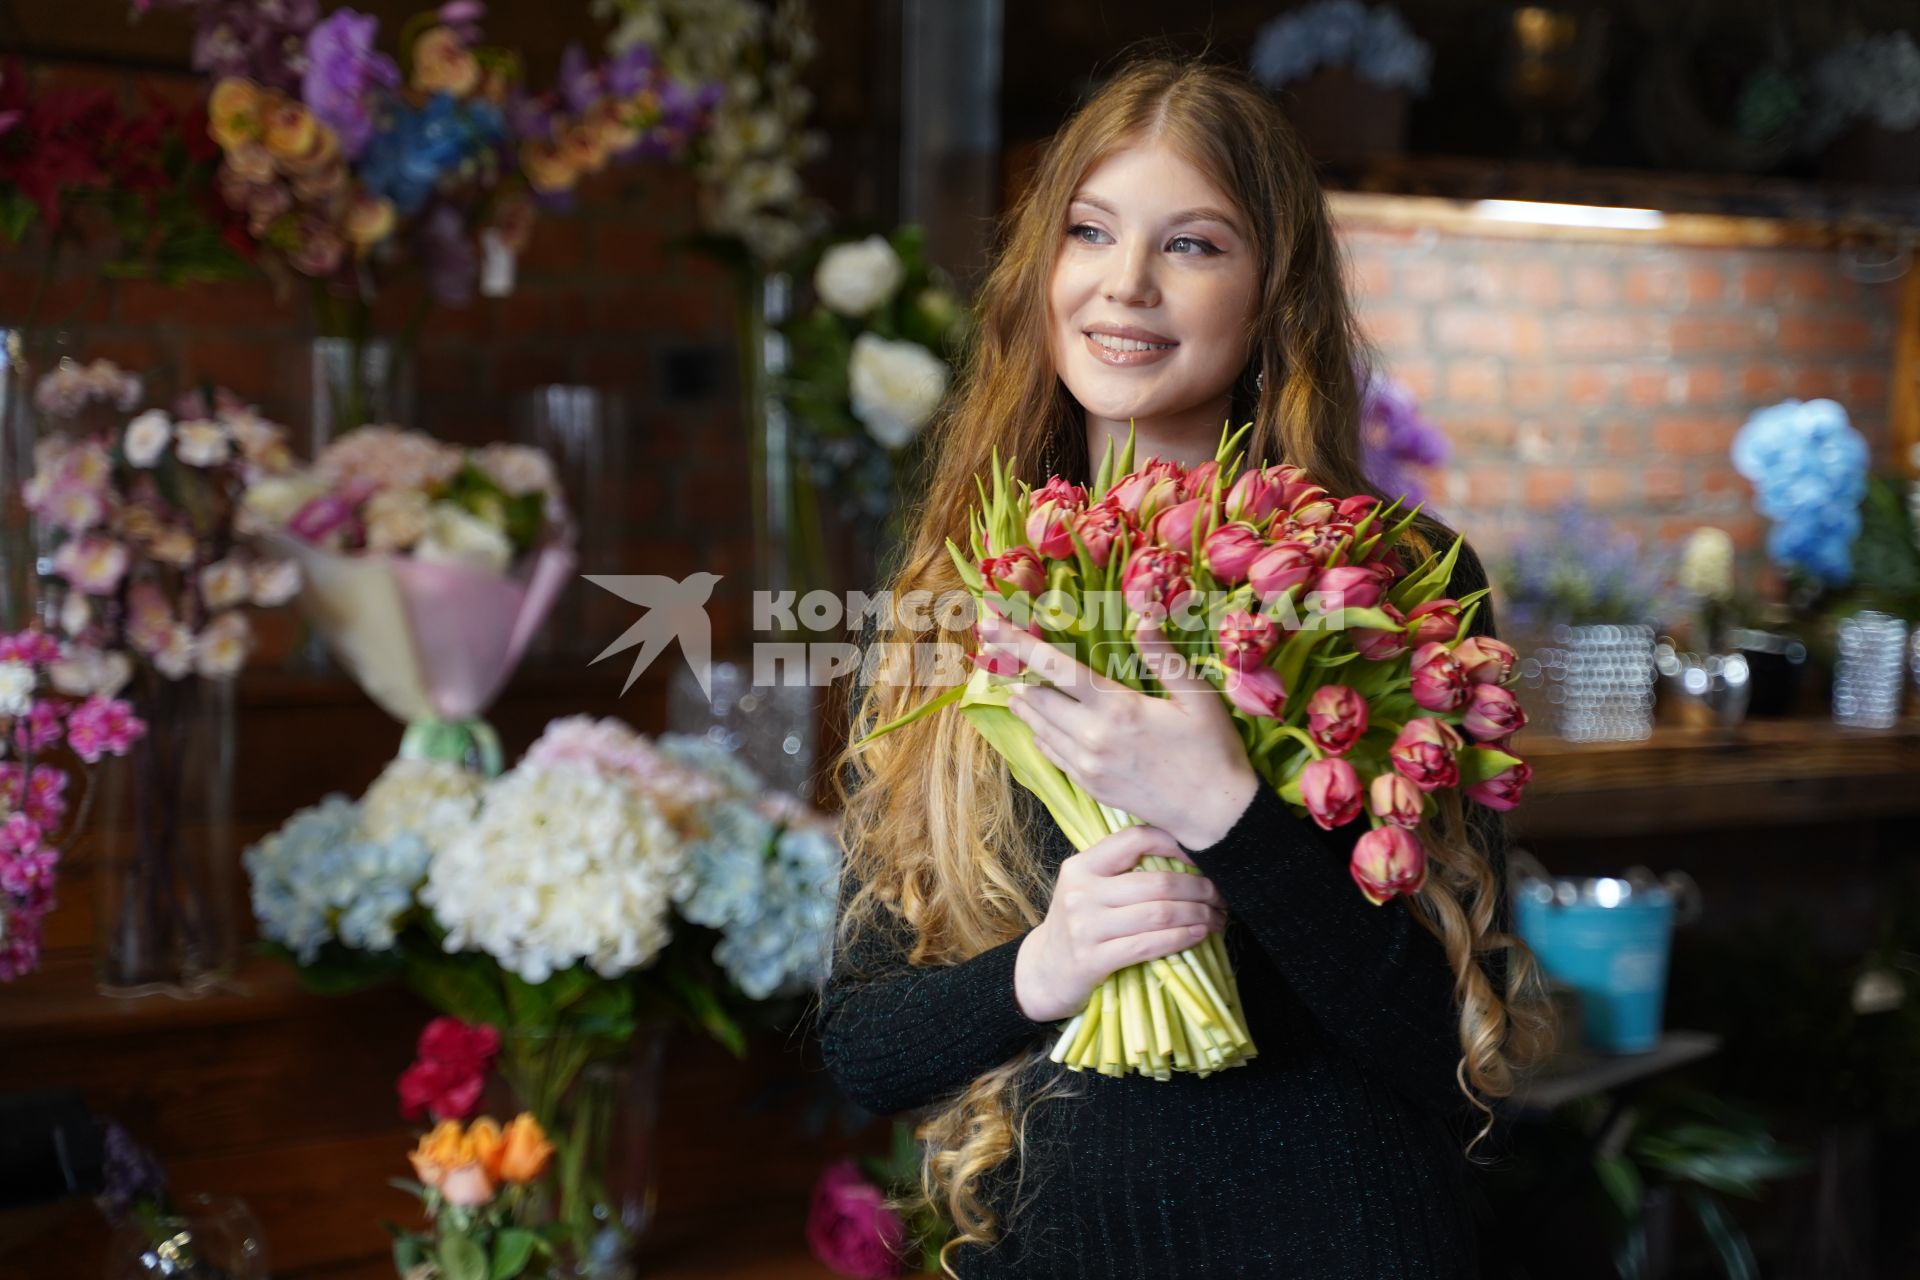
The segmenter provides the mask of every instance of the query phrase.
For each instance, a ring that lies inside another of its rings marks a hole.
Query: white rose
[[[205,419],[179,423],[175,429],[176,454],[182,463],[201,468],[217,466],[227,461],[230,455],[230,441],[226,428],[217,422]]]
[[[149,468],[157,463],[172,436],[172,425],[166,414],[157,410],[151,410],[136,417],[128,426],[124,438],[124,450],[129,463],[136,468]]]
[[[285,476],[256,481],[247,487],[247,495],[242,501],[248,511],[272,524],[283,525],[300,513],[300,509],[327,491],[326,482],[307,476]]]
[[[918,343],[885,340],[871,333],[862,333],[855,339],[850,365],[852,412],[884,447],[897,450],[907,444],[935,411],[947,389],[949,370],[947,364]]]
[[[210,679],[234,675],[244,663],[250,646],[251,630],[245,615],[238,612],[227,612],[216,617],[203,631],[195,643],[194,664],[199,674]]]
[[[854,318],[864,317],[886,301],[899,286],[904,276],[904,267],[897,253],[885,238],[876,234],[862,241],[833,246],[823,255],[815,274],[814,284],[821,301],[833,311]]]
[[[452,503],[436,503],[429,512],[427,533],[415,547],[414,554],[419,560],[463,563],[493,572],[505,572],[512,559],[512,543],[501,530]]]
[[[36,684],[36,676],[31,664],[16,662],[0,662],[0,715],[13,717],[26,715],[32,708],[32,694]]]

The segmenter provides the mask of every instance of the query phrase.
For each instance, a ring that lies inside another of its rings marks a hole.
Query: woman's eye
[[[1094,243],[1081,233],[1089,233],[1100,234],[1099,228],[1086,224],[1076,224],[1069,229],[1068,234],[1072,237],[1081,240],[1085,243]]]
[[[1180,236],[1170,242],[1170,248],[1184,243],[1194,245],[1203,255],[1210,256],[1221,252],[1218,248],[1205,240],[1189,236]]]

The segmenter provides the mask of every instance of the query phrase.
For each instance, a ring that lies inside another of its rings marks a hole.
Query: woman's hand
[[[1135,640],[1168,698],[1139,691],[1094,671],[1067,654],[988,611],[981,623],[983,643],[1012,655],[1057,687],[1018,685],[1010,692],[1011,711],[1033,730],[1039,751],[1096,799],[1163,830],[1187,848],[1205,848],[1226,834],[1261,785],[1218,691],[1206,679],[1190,671],[1156,624],[1142,622]]]
[[[1167,832],[1148,826],[1132,825],[1063,860],[1046,917],[1024,940],[1017,955],[1014,979],[1016,1001],[1032,1021],[1057,1021],[1078,1013],[1100,982],[1123,967],[1180,952],[1225,926],[1224,904],[1210,879],[1179,871],[1133,871],[1143,857],[1156,855],[1191,862]]]

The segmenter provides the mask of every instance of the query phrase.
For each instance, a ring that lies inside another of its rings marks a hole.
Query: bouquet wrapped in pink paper
[[[490,775],[500,772],[499,745],[481,716],[513,670],[571,572],[573,532],[550,460],[536,449],[500,444],[469,450],[391,426],[366,426],[329,443],[310,469],[264,480],[247,490],[245,503],[253,528],[263,541],[302,566],[302,607],[340,662],[378,705],[407,726],[402,756],[465,761]]]
[[[947,547],[975,601],[1066,650],[1088,667],[1140,689],[1158,688],[1132,639],[1141,618],[1157,618],[1183,662],[1219,686],[1257,773],[1324,830],[1366,819],[1349,866],[1358,890],[1376,905],[1423,888],[1427,855],[1418,833],[1440,788],[1459,788],[1477,803],[1505,811],[1517,803],[1531,770],[1504,748],[1526,719],[1509,690],[1515,653],[1499,641],[1467,634],[1485,589],[1446,599],[1460,544],[1409,565],[1398,547],[1414,518],[1365,494],[1337,500],[1298,468],[1280,465],[1240,472],[1242,431],[1224,435],[1215,459],[1190,469],[1155,458],[1134,470],[1131,438],[1116,460],[1110,448],[1089,491],[1055,476],[1035,491],[999,463],[970,520],[970,548]],[[1217,933],[1187,951],[1113,974],[1064,1028],[1053,1057],[1073,1068],[1168,1077],[1174,1070],[1208,1073],[1254,1056],[1222,940]],[[1013,777],[1038,795],[1078,850],[1137,820],[1089,795],[1037,749],[1031,729],[1008,709],[1008,686],[1041,678],[1005,655],[975,656],[971,678],[870,734],[872,738],[953,703],[1008,761]],[[1171,859],[1146,859],[1141,870],[1192,871]]]

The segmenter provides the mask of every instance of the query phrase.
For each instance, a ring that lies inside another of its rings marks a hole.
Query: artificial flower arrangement
[[[685,82],[717,86],[718,94],[706,128],[690,149],[689,160],[700,185],[701,221],[711,248],[736,261],[762,269],[777,269],[814,240],[827,223],[824,203],[806,194],[799,172],[826,150],[825,135],[806,126],[814,101],[800,77],[818,48],[804,0],[776,0],[771,6],[751,0],[593,0],[592,14],[615,23],[606,45],[616,58],[649,48],[668,73]]]
[[[520,658],[572,570],[573,529],[549,457],[533,448],[499,443],[471,450],[393,426],[365,426],[330,441],[310,466],[263,478],[245,492],[245,507],[263,542],[302,567],[302,601],[309,618],[369,696],[408,728],[402,753],[476,762],[490,774],[500,770],[498,741],[480,717]]]
[[[86,816],[91,767],[108,756],[124,756],[147,728],[124,701],[98,691],[87,661],[76,656],[73,646],[37,628],[0,636],[0,760],[0,982],[14,981],[38,968],[44,918],[56,907],[55,874],[64,847],[74,838]]]
[[[1908,31],[1891,31],[1852,37],[1823,54],[1809,70],[1810,106],[1806,128],[1806,140],[1810,147],[1823,147],[1856,123],[1869,123],[1896,134],[1920,128],[1920,48]]]
[[[1423,415],[1409,386],[1378,369],[1366,375],[1363,385],[1361,415],[1362,437],[1368,479],[1383,492],[1402,494],[1408,502],[1422,502],[1427,498],[1420,473],[1445,464],[1451,448],[1443,429]]]
[[[319,296],[370,301],[377,271],[410,256],[419,264],[433,298],[457,306],[480,286],[499,293],[510,287],[510,270],[482,271],[482,255],[508,264],[530,232],[538,198],[562,192],[612,162],[679,153],[699,130],[716,91],[678,81],[655,67],[646,48],[635,48],[597,69],[569,54],[558,87],[536,96],[521,88],[518,54],[481,43],[481,0],[452,0],[417,14],[398,33],[398,59],[378,47],[379,19],[345,7],[323,15],[317,0],[296,0],[263,8],[224,0],[133,0],[136,15],[156,7],[189,10],[195,23],[194,66],[214,78],[207,109],[209,132],[223,154],[216,184],[226,203],[242,216],[262,266],[283,279],[306,278],[331,287]]]
[[[1269,89],[1279,89],[1325,68],[1350,68],[1357,77],[1385,89],[1404,88],[1417,95],[1427,92],[1432,68],[1432,47],[1413,32],[1397,8],[1385,3],[1370,6],[1358,0],[1314,0],[1269,20],[1256,36],[1251,63],[1255,77]]]
[[[917,1194],[924,1152],[908,1121],[895,1121],[887,1156],[836,1160],[822,1170],[811,1193],[806,1233],[812,1255],[837,1274],[856,1280],[888,1280],[911,1273],[940,1274],[940,1249],[952,1232],[936,1207]],[[906,1217],[895,1206],[904,1201],[917,1203]]]
[[[888,236],[874,235],[827,245],[811,272],[815,303],[782,326],[790,348],[787,369],[775,387],[793,418],[796,458],[796,511],[813,512],[820,493],[839,495],[837,518],[854,524],[866,544],[876,545],[896,535],[889,518],[912,502],[899,491],[899,478],[915,473],[921,431],[943,400],[968,331],[968,317],[950,281],[926,257],[923,229],[906,225]]]
[[[552,1135],[568,1177],[583,1177],[574,1127],[556,1121],[573,1083],[590,1064],[619,1059],[642,1027],[685,1020],[744,1053],[739,1013],[753,1002],[800,996],[825,976],[840,850],[832,824],[786,797],[771,795],[736,757],[704,739],[673,735],[651,740],[616,721],[575,717],[554,722],[514,768],[494,779],[444,760],[395,760],[359,801],[330,795],[245,852],[255,914],[268,949],[292,961],[315,990],[340,991],[399,976],[446,1014],[502,1032],[498,1070],[521,1102]],[[448,1094],[449,1072],[427,1067],[410,1082],[414,1099]],[[592,1182],[573,1181],[556,1198],[572,1214],[599,1193]],[[570,1247],[588,1250],[599,1227],[578,1218]]]
[[[1671,579],[1669,556],[1650,553],[1637,536],[1580,505],[1568,503],[1557,512],[1552,525],[1519,543],[1512,553],[1489,566],[1516,632],[1544,631],[1556,624],[1578,625],[1650,622],[1673,609],[1664,586]]]
[[[77,692],[116,693],[136,677],[150,690],[151,679],[228,678],[242,667],[254,640],[243,607],[284,605],[300,587],[298,569],[284,558],[259,555],[246,546],[240,500],[247,488],[291,466],[283,429],[231,397],[195,398],[189,417],[151,408],[125,421],[124,411],[138,401],[138,382],[103,360],[88,366],[64,365],[43,377],[36,394],[43,408],[84,417],[89,401],[107,401],[114,427],[47,436],[35,448],[35,470],[22,492],[52,577],[42,583],[42,610],[78,648],[69,670]]]
[[[1461,543],[1409,566],[1397,545],[1417,515],[1363,494],[1338,501],[1297,467],[1283,464],[1241,472],[1243,429],[1224,436],[1214,459],[1190,469],[1156,457],[1134,470],[1132,433],[1116,459],[1111,444],[1089,490],[1055,476],[1034,490],[998,462],[970,519],[970,546],[947,548],[978,609],[991,608],[1097,671],[1139,690],[1154,688],[1132,640],[1139,618],[1159,619],[1180,659],[1219,685],[1252,763],[1267,784],[1324,830],[1366,819],[1349,867],[1359,892],[1376,905],[1423,887],[1428,856],[1419,834],[1438,790],[1455,788],[1490,809],[1511,810],[1531,777],[1530,767],[1506,748],[1526,719],[1511,691],[1515,653],[1500,641],[1467,634],[1486,587],[1458,599],[1445,597]],[[1168,1079],[1174,1071],[1209,1074],[1255,1056],[1222,939],[1217,933],[1186,951],[1111,975],[1061,1033],[1052,1057],[1072,1068]],[[1040,679],[1006,654],[976,655],[971,677],[866,736],[868,741],[953,704],[1007,761],[1013,777],[1037,795],[1078,850],[1136,821],[1092,798],[1038,750],[1030,729],[1007,709],[1010,685]],[[1192,871],[1171,859],[1143,859],[1142,870]]]

